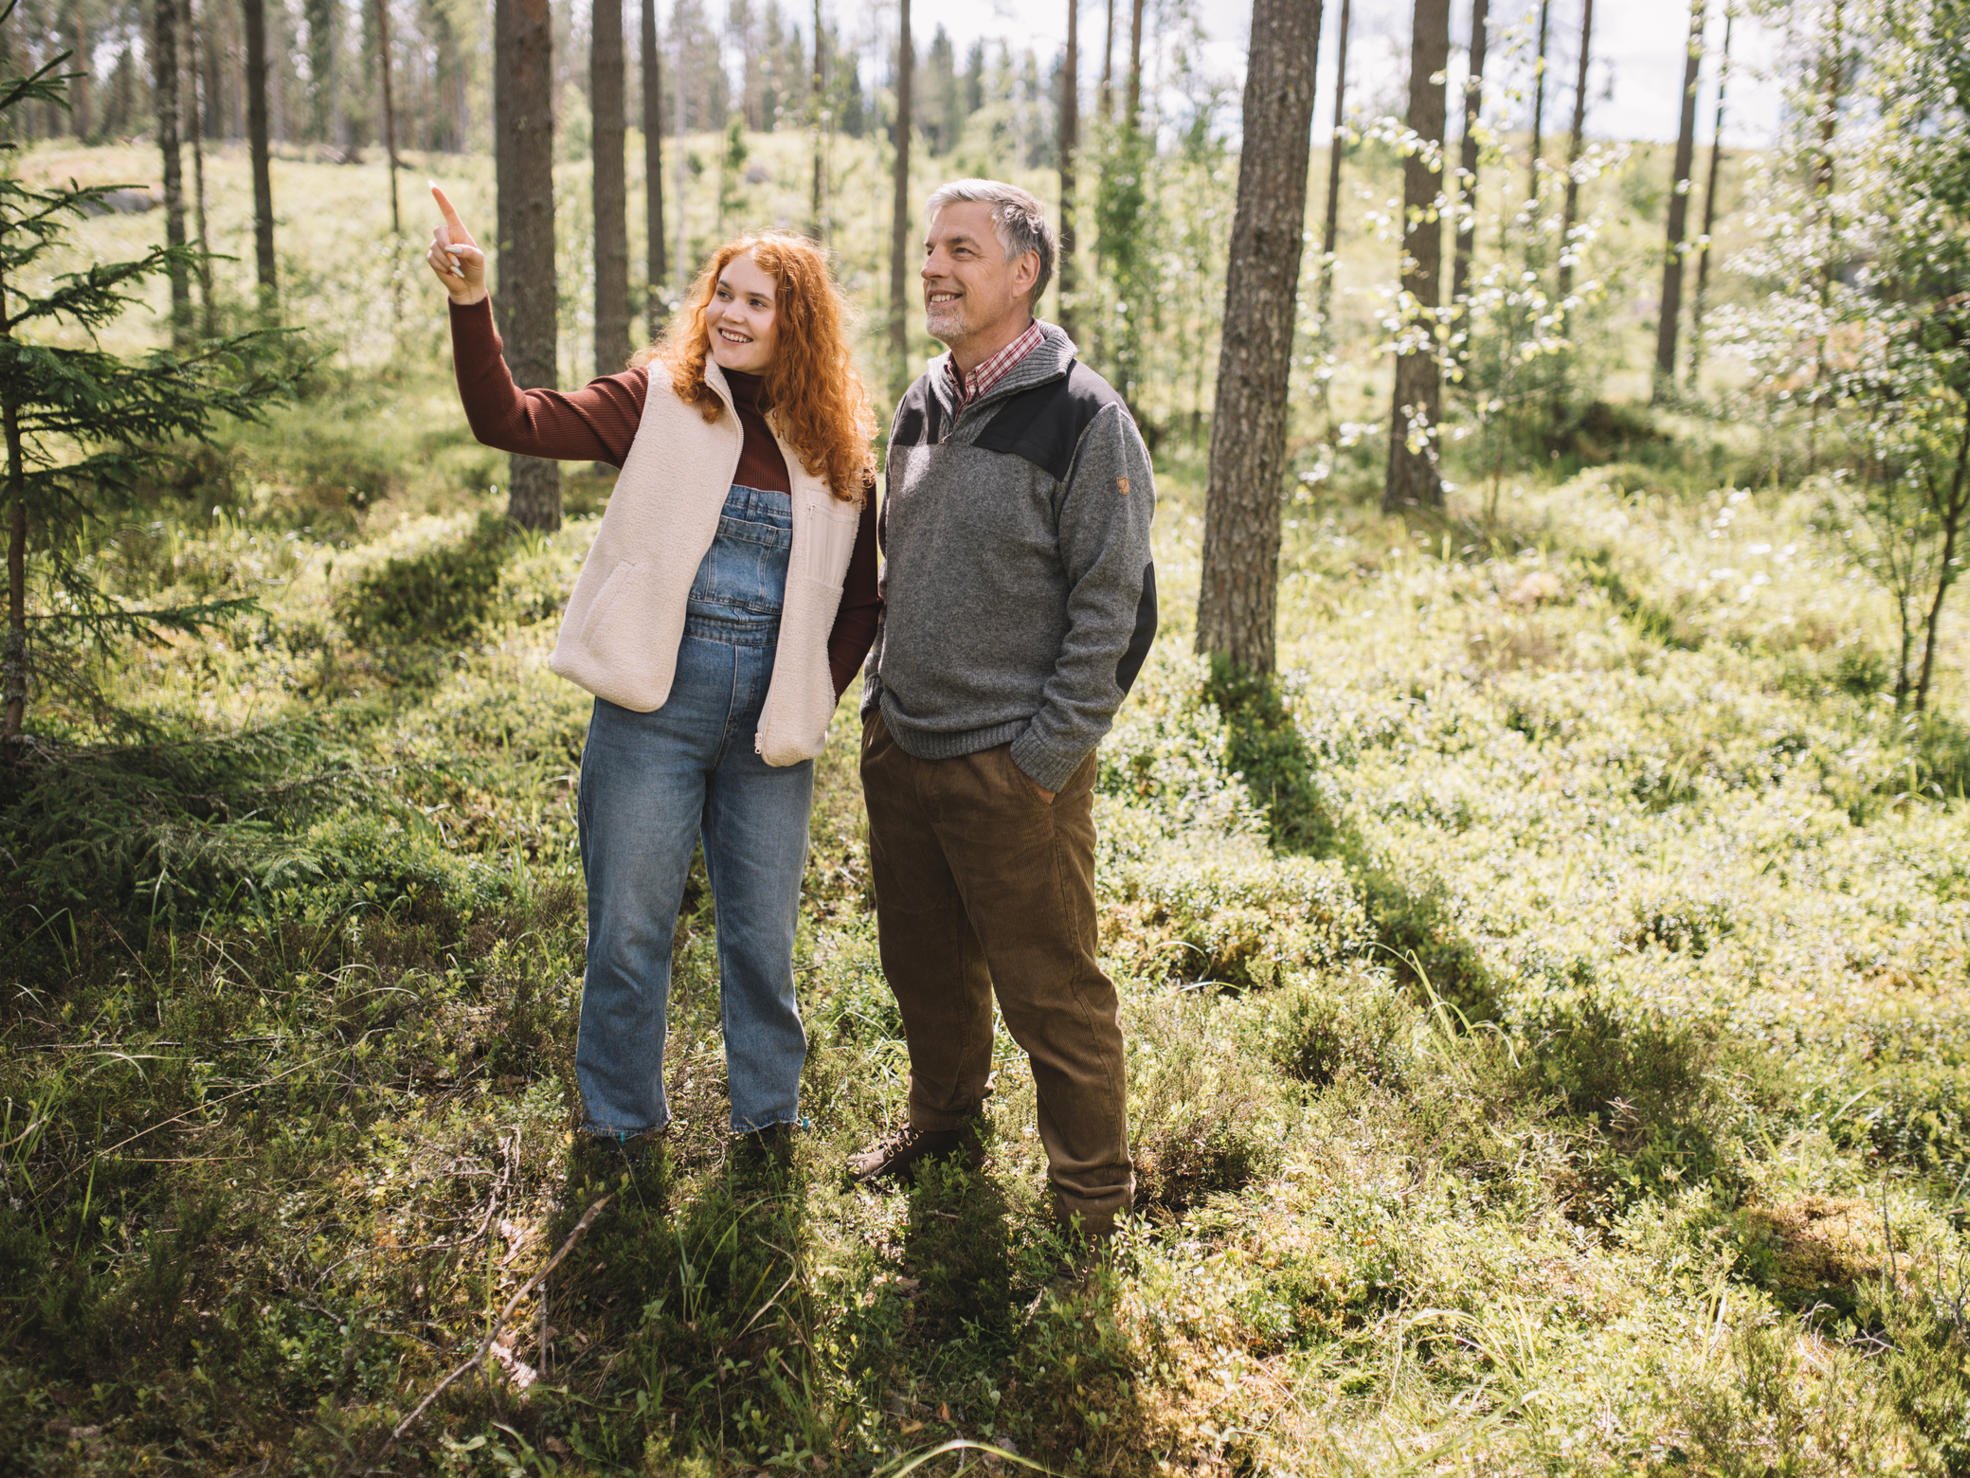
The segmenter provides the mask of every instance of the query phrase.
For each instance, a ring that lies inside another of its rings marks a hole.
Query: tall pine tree
[[[498,234],[499,313],[507,358],[516,382],[524,387],[548,386],[557,382],[557,303],[552,174],[552,28],[548,0],[495,0],[495,121]],[[513,455],[507,514],[522,527],[553,530],[561,521],[559,463]]]
[[[1389,460],[1383,499],[1384,507],[1441,506],[1443,494],[1437,461],[1442,376],[1436,338],[1441,279],[1441,226],[1436,207],[1440,177],[1432,159],[1440,158],[1445,126],[1445,69],[1448,53],[1448,0],[1414,0],[1407,122],[1414,143],[1404,159],[1404,224],[1401,279],[1404,323],[1396,367]]]
[[[1270,674],[1275,666],[1276,593],[1290,380],[1321,13],[1319,0],[1256,0],[1243,105],[1243,146],[1229,262],[1213,426],[1197,631],[1198,649],[1245,673]]]
[[[1685,257],[1688,200],[1693,164],[1699,71],[1703,53],[1706,0],[1691,0],[1679,123],[1667,217],[1660,309],[1652,399],[1659,402],[1670,393],[1675,373]]]

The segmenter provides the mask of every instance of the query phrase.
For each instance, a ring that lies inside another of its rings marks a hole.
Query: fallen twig
[[[514,1312],[545,1280],[585,1234],[601,1212],[614,1197],[611,1193],[601,1197],[586,1210],[560,1246],[541,1269],[509,1299],[474,1352],[450,1371],[396,1427],[378,1455],[379,1462],[449,1386],[483,1362]]]

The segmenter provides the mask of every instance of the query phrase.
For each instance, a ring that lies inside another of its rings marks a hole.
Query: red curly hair
[[[719,277],[732,260],[749,253],[757,265],[775,279],[776,351],[762,376],[764,408],[772,412],[774,427],[809,470],[821,474],[835,497],[860,505],[874,485],[871,446],[875,425],[867,392],[853,360],[845,325],[846,308],[818,246],[791,233],[770,231],[743,235],[719,247],[699,275],[661,342],[636,354],[633,365],[661,361],[669,371],[672,389],[684,403],[697,405],[707,422],[717,421],[724,404],[704,379],[710,344],[705,315]]]

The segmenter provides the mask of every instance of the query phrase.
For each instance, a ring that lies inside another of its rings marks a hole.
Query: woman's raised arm
[[[649,378],[642,368],[602,377],[573,393],[541,388],[521,389],[513,381],[494,322],[485,281],[486,259],[444,192],[434,184],[430,188],[444,220],[433,232],[426,259],[449,296],[455,372],[461,400],[473,433],[480,442],[498,449],[541,458],[600,461],[621,467],[640,422]]]

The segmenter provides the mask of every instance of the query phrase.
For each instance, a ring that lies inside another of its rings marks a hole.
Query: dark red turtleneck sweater
[[[620,468],[639,427],[648,386],[647,372],[640,367],[596,379],[576,392],[518,388],[510,376],[488,298],[469,306],[452,305],[450,314],[456,378],[468,421],[478,441],[498,449],[542,458],[601,461]],[[880,603],[877,585],[876,499],[872,486],[867,492],[837,616],[828,643],[830,667],[837,695],[846,689],[873,643]],[[760,409],[760,377],[726,371],[745,440],[734,482],[765,490],[790,491],[785,461]]]

